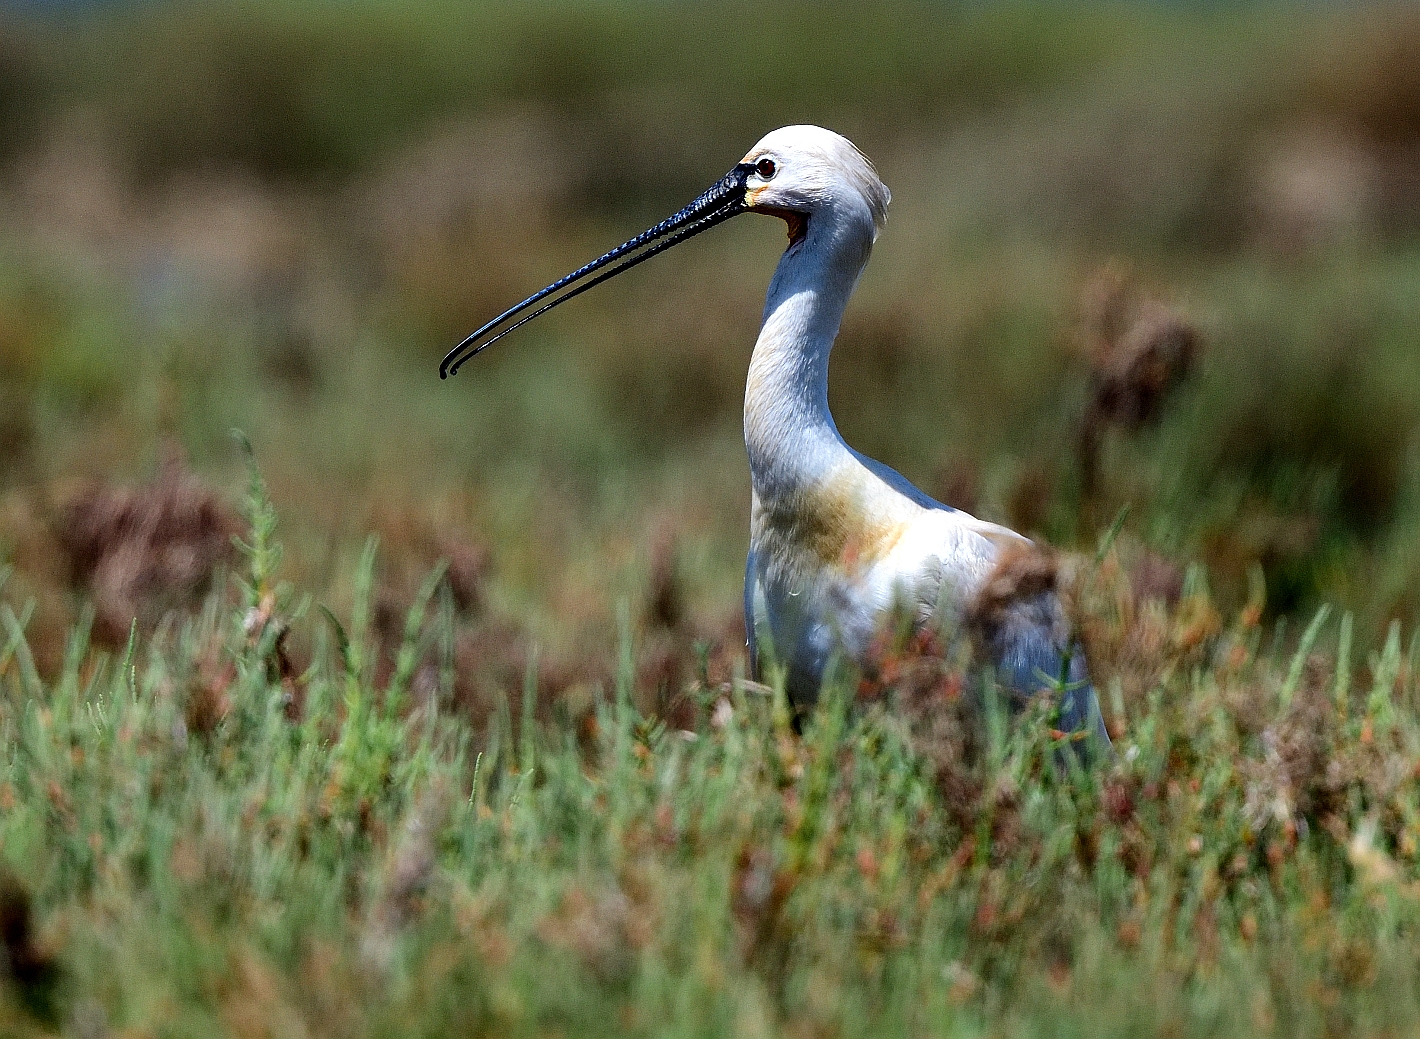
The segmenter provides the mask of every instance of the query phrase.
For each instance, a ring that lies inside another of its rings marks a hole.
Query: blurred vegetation
[[[4,15],[0,27],[0,476],[4,554],[16,564],[15,596],[39,595],[36,640],[44,666],[55,667],[76,600],[55,531],[80,482],[142,479],[172,442],[219,487],[239,481],[226,430],[250,431],[288,518],[296,572],[331,602],[349,601],[342,575],[369,528],[437,527],[487,553],[491,600],[544,643],[572,655],[608,644],[614,603],[644,583],[650,543],[668,539],[691,557],[689,598],[719,626],[733,611],[748,500],[737,407],[764,286],[781,240],[766,224],[741,220],[530,328],[446,386],[429,376],[444,348],[487,316],[685,201],[774,125],[809,119],[842,129],[876,159],[895,196],[892,219],[848,317],[834,361],[832,404],[848,439],[954,503],[1069,545],[1086,544],[1127,504],[1127,535],[1179,562],[1205,561],[1222,602],[1241,602],[1251,567],[1263,567],[1274,616],[1331,602],[1353,611],[1366,638],[1416,616],[1420,511],[1420,320],[1420,21],[1407,9],[1019,5],[454,4],[123,4]],[[1190,326],[1196,356],[1144,414],[1091,429],[1108,379],[1090,329],[1093,294],[1112,277]]]
[[[147,3],[0,8],[0,864],[0,1032],[582,1034],[1380,1033],[1414,1027],[1417,867],[1416,626],[1420,605],[1420,15],[1406,6],[411,2]],[[831,400],[844,435],[947,501],[1079,553],[1061,565],[1121,757],[1098,775],[1063,773],[1042,716],[1013,728],[962,722],[961,676],[932,656],[893,655],[851,711],[840,694],[796,736],[768,687],[744,683],[739,595],[749,496],[739,417],[744,375],[781,229],[741,219],[557,311],[441,384],[437,359],[488,316],[685,203],[778,124],[832,125],[874,157],[895,202],[834,354]],[[271,490],[251,478],[230,429],[249,434]]]

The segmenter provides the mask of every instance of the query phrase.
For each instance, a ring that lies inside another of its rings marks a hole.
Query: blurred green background
[[[281,513],[287,574],[326,602],[347,602],[353,557],[374,530],[392,567],[463,548],[477,556],[489,609],[524,626],[555,654],[609,645],[618,600],[644,595],[659,552],[673,551],[682,597],[703,630],[735,630],[749,497],[739,411],[747,360],[783,231],[774,221],[738,220],[557,311],[440,383],[438,358],[485,318],[684,204],[776,125],[813,121],[844,132],[875,160],[895,202],[834,354],[830,399],[846,438],[948,501],[1068,547],[1089,547],[1126,504],[1125,538],[1172,561],[1205,563],[1217,595],[1238,602],[1261,566],[1274,616],[1332,602],[1354,611],[1367,637],[1420,607],[1420,20],[1409,6],[1295,5],[560,2],[504,4],[346,2],[26,5],[0,12],[0,557],[17,567],[6,596],[38,598],[36,648],[53,663],[85,587],[55,519],[91,483],[143,483],[175,444],[195,471],[236,498],[245,476],[228,430],[248,432]],[[1195,363],[1139,421],[1101,424],[1093,463],[1082,446],[1100,384],[1101,293],[1134,294],[1185,322],[1200,344]]]

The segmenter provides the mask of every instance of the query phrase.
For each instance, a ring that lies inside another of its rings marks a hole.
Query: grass
[[[678,730],[637,708],[638,625],[624,621],[616,673],[585,715],[536,716],[535,685],[508,691],[485,726],[451,710],[453,611],[440,567],[423,582],[382,679],[370,625],[376,546],[365,551],[350,616],[323,616],[278,579],[274,513],[254,480],[241,579],[201,610],[116,654],[92,651],[81,623],[53,680],[41,680],[10,606],[0,667],[0,839],[9,965],[0,1012],[7,1033],[377,1035],[880,1035],[1392,1034],[1420,1020],[1414,936],[1420,917],[1420,639],[1406,649],[1398,631],[1368,656],[1319,616],[1291,653],[1263,635],[1256,607],[1222,626],[1195,576],[1177,610],[1126,601],[1107,557],[1081,593],[1095,640],[1153,633],[1166,666],[1142,692],[1107,695],[1119,755],[1092,771],[1057,755],[1043,707],[1014,720],[989,710],[968,740],[959,674],[939,661],[911,668],[867,701],[837,690],[796,735],[779,694],[755,683],[691,684],[692,727]],[[289,626],[310,629],[316,649],[296,675],[282,646]]]

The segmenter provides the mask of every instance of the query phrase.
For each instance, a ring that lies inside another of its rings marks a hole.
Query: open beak
[[[717,183],[681,210],[590,263],[554,282],[506,311],[471,334],[446,355],[440,365],[441,379],[455,374],[463,363],[509,333],[565,301],[710,228],[747,210],[746,184],[753,170],[752,164],[742,163],[737,165]],[[523,313],[540,303],[531,313]]]

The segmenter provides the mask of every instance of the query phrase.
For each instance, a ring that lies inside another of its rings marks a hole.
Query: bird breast
[[[865,653],[890,610],[910,609],[920,623],[942,608],[951,616],[984,579],[999,552],[988,526],[964,514],[925,508],[901,495],[860,465],[849,464],[771,501],[754,501],[751,540],[774,641],[783,651],[812,636],[857,659]]]

